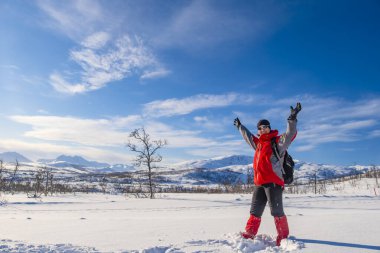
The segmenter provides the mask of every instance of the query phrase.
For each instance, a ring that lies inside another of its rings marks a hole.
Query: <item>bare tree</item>
[[[100,183],[99,184],[102,190],[103,194],[105,194],[107,190],[107,180],[105,176],[103,176]]]
[[[153,186],[153,180],[152,175],[153,177],[152,169],[157,168],[154,164],[162,161],[162,156],[157,153],[158,150],[168,144],[166,140],[151,140],[150,135],[145,131],[144,127],[139,129],[136,129],[130,133],[130,138],[126,146],[132,151],[137,153],[137,156],[135,160],[137,166],[142,166],[147,168],[148,172],[148,179],[150,194],[150,199],[154,198]],[[132,143],[132,140],[137,141],[137,144]]]
[[[45,196],[47,196],[50,190],[51,196],[53,193],[53,180],[54,176],[52,172],[52,168],[46,167],[47,166],[43,167],[43,171],[45,183],[44,192]]]
[[[15,167],[14,169],[9,183],[10,187],[11,194],[13,195],[15,191],[15,182],[17,173],[19,169],[20,164],[19,163],[17,159],[16,160]]]
[[[374,164],[371,169],[375,178],[376,182],[376,186],[375,187],[379,188],[378,175],[378,171],[376,166]]]
[[[30,198],[40,198],[43,192],[43,191],[44,172],[42,168],[39,168],[35,173],[35,177],[34,179],[35,181],[32,188],[33,188],[33,192],[30,194],[28,191],[27,196]]]
[[[3,162],[4,161],[0,160],[0,195],[4,187],[5,181],[4,176],[3,178],[4,167]]]
[[[247,176],[247,180],[246,184],[249,185],[253,183],[254,179],[253,171],[251,167],[247,167],[246,172]]]

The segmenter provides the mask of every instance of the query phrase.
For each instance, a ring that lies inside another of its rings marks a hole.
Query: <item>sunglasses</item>
[[[258,129],[259,130],[263,130],[267,128],[269,128],[269,126],[267,125],[261,125],[263,126],[259,126]]]

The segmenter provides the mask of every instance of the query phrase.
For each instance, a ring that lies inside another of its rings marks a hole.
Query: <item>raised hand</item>
[[[289,118],[288,116],[288,120],[293,120],[297,119],[297,115],[302,108],[300,103],[298,102],[295,108],[292,107],[294,106],[290,106],[290,108],[291,112]]]
[[[236,118],[234,121],[234,125],[237,127],[239,127],[241,124],[240,120],[238,119],[240,118]]]

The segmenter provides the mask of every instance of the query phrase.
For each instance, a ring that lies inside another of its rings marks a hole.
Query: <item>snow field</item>
[[[284,195],[285,211],[288,217],[291,238],[282,241],[281,247],[274,247],[276,232],[273,219],[267,207],[264,213],[258,235],[254,240],[243,240],[238,233],[244,229],[248,217],[251,198],[251,194],[167,194],[157,195],[157,199],[136,199],[121,195],[85,194],[50,196],[40,199],[28,199],[24,194],[2,195],[0,199],[6,200],[6,204],[0,206],[0,252],[131,252],[135,253],[192,252],[325,252],[380,252],[379,234],[380,214],[380,197],[369,193],[367,187],[353,188],[351,193],[347,185],[344,192],[327,195]]]

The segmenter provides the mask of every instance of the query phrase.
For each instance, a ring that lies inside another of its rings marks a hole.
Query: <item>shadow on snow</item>
[[[363,249],[376,250],[380,250],[380,246],[371,245],[357,244],[351,243],[337,242],[320,240],[306,239],[302,239],[298,238],[295,240],[305,243],[323,244],[327,245],[345,247],[358,248]]]

